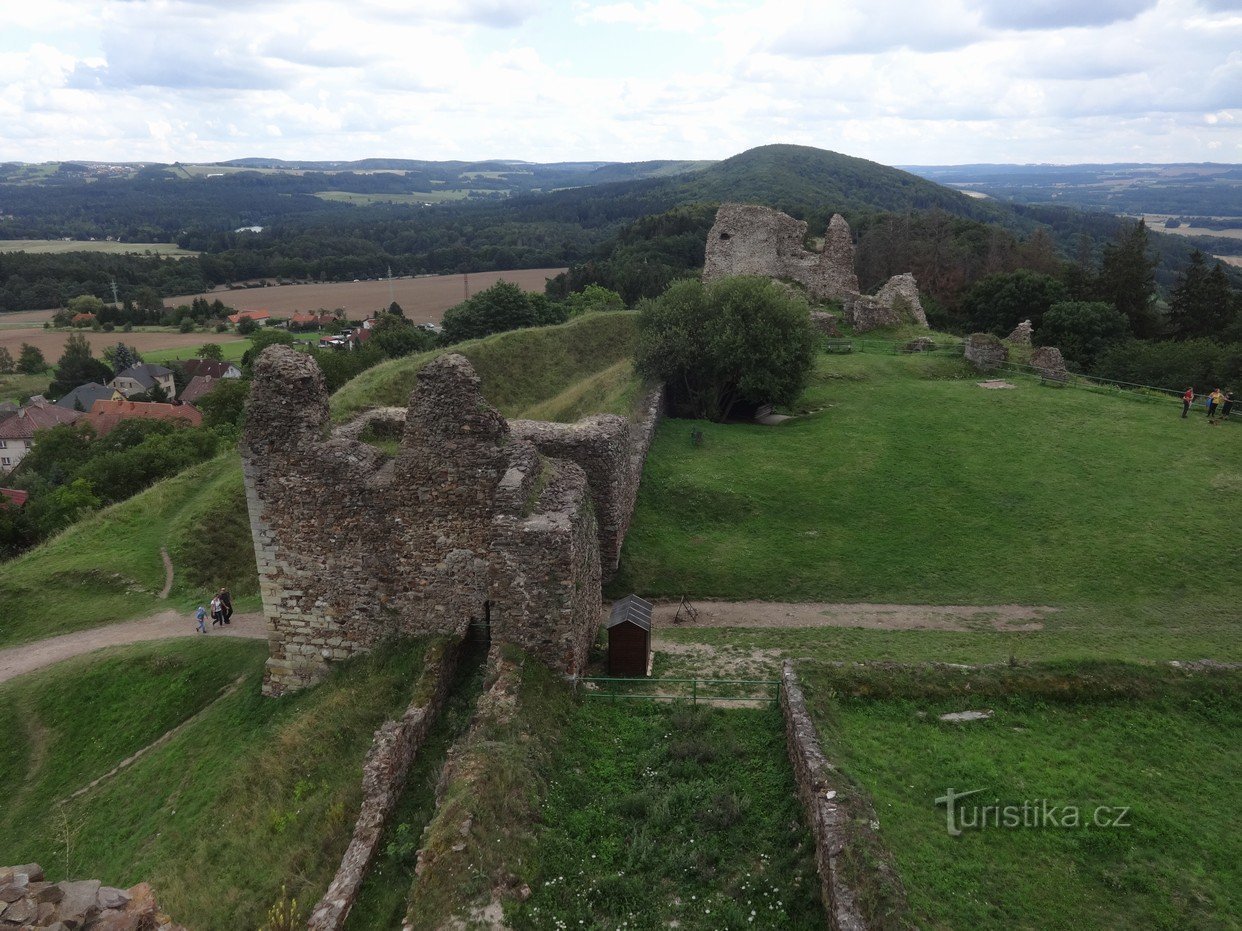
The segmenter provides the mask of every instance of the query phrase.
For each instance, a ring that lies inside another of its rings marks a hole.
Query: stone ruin
[[[105,886],[96,880],[47,882],[42,867],[35,863],[10,867],[0,867],[0,928],[45,928],[62,930],[79,929],[86,931],[186,931],[160,911],[150,886],[142,883],[127,890]]]
[[[739,275],[755,275],[802,284],[812,301],[837,300],[844,306],[844,322],[859,332],[911,323],[925,327],[929,326],[919,298],[917,284],[912,274],[895,275],[873,295],[861,295],[854,267],[854,248],[848,223],[838,214],[834,214],[826,230],[823,251],[816,253],[804,248],[807,224],[779,211],[759,205],[722,204],[707,238],[704,273],[704,281]]]
[[[975,333],[968,337],[964,346],[964,357],[979,371],[985,372],[997,370],[1008,358],[1008,350],[997,336],[989,333]]]
[[[1033,349],[1029,364],[1043,380],[1065,384],[1069,379],[1069,374],[1061,352],[1057,347],[1047,346],[1043,346]]]
[[[1028,319],[1018,324],[1006,339],[1007,342],[1017,345],[1031,345],[1032,340],[1033,328],[1030,320]]]
[[[641,424],[603,416],[573,425],[510,423],[483,399],[477,376],[465,356],[441,355],[422,369],[401,426],[400,449],[394,458],[360,440],[357,426],[329,434],[328,396],[321,371],[311,357],[285,346],[272,346],[257,359],[241,448],[245,485],[270,645],[263,693],[276,696],[320,680],[333,662],[370,649],[391,635],[464,635],[471,621],[489,626],[492,639],[517,645],[562,673],[578,674],[596,634],[601,604],[601,553],[610,570],[615,567],[660,404],[660,395],[651,396]]]

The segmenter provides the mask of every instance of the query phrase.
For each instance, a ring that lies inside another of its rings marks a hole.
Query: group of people
[[[217,594],[210,602],[210,615],[212,619],[212,626],[222,626],[230,624],[230,620],[234,612],[230,592],[225,588],[221,588]],[[195,614],[198,632],[207,634],[205,621],[208,611],[201,603],[197,608]]]
[[[1234,403],[1230,393],[1216,387],[1206,398],[1206,409],[1209,422],[1214,425],[1218,418],[1227,419],[1230,415]],[[1195,399],[1194,388],[1190,386],[1183,395],[1183,418],[1187,417],[1190,408]]]

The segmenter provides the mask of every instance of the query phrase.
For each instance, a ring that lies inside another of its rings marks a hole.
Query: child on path
[[[197,628],[198,632],[206,634],[207,633],[205,625],[206,609],[201,603],[195,611],[195,618],[197,622]]]
[[[223,627],[223,613],[221,603],[218,596],[212,599],[210,603],[212,622],[213,626],[219,625]]]
[[[1182,417],[1186,418],[1191,405],[1194,399],[1194,393],[1193,386],[1188,388],[1182,397],[1183,403],[1183,412]]]

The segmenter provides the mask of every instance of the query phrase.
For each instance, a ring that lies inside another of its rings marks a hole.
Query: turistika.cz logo
[[[950,836],[959,836],[966,830],[1043,828],[1062,829],[1097,828],[1113,828],[1122,829],[1130,827],[1130,808],[1126,806],[1083,806],[1055,803],[1047,799],[1036,799],[1005,803],[996,798],[989,804],[968,803],[962,802],[986,790],[980,789],[961,791],[949,787],[944,795],[935,799],[935,803],[946,807],[946,830]]]

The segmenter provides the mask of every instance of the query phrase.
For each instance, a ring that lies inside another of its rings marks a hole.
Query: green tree
[[[551,303],[543,294],[528,294],[516,285],[502,280],[446,311],[442,321],[443,342],[454,343],[520,328],[560,323],[567,319],[567,310],[561,305]]]
[[[434,334],[418,328],[407,322],[401,317],[386,313],[371,330],[370,344],[375,346],[389,358],[397,358],[432,348],[435,342]]]
[[[403,318],[405,318],[405,314],[401,305],[394,300],[389,306],[387,312],[392,315]]]
[[[1155,294],[1155,270],[1158,259],[1150,253],[1148,231],[1144,221],[1140,220],[1119,233],[1116,241],[1104,247],[1099,273],[1095,283],[1097,299],[1112,304],[1129,319],[1132,331],[1141,339],[1158,335],[1160,324],[1152,307]]]
[[[122,342],[118,342],[115,346],[111,346],[104,349],[103,356],[106,363],[117,373],[122,372],[130,367],[143,361],[137,349]]]
[[[38,348],[26,343],[21,343],[18,364],[18,370],[24,374],[38,374],[46,371],[48,366],[42,353]]]
[[[219,361],[223,361],[223,350],[220,344],[212,343],[206,343],[199,347],[196,352],[196,356],[202,359]]]
[[[1219,336],[1232,319],[1232,298],[1228,282],[1219,263],[1209,272],[1203,253],[1196,249],[1191,254],[1189,265],[1179,275],[1178,282],[1171,296],[1168,317],[1170,335],[1177,339],[1187,339],[1205,336]]]
[[[179,321],[178,328],[179,332],[184,333],[190,333],[194,331],[196,327],[195,321],[192,317],[186,316]]]
[[[1052,306],[1043,317],[1040,327],[1034,332],[1033,341],[1036,345],[1058,347],[1066,360],[1083,370],[1090,370],[1098,356],[1110,346],[1124,341],[1130,337],[1130,327],[1128,319],[1112,305],[1101,302],[1062,302]]]
[[[85,335],[80,333],[71,333],[66,340],[64,350],[58,362],[55,377],[49,386],[48,393],[55,398],[61,397],[80,385],[90,382],[105,383],[113,378],[112,370],[103,362],[93,357],[90,344]]]
[[[617,292],[596,284],[589,284],[581,291],[572,293],[566,296],[563,302],[571,319],[588,312],[624,310],[626,306],[623,298]]]
[[[963,301],[963,308],[971,327],[980,332],[989,332],[999,336],[1007,336],[1021,321],[1029,319],[1037,332],[1044,313],[1054,304],[1068,299],[1065,286],[1052,276],[1024,269],[1013,272],[993,274],[981,279],[972,286]]]
[[[103,300],[93,295],[86,294],[72,298],[67,303],[67,310],[70,316],[81,314],[91,314],[99,317],[104,311],[106,306]]]
[[[0,346],[0,374],[11,374],[15,372],[17,367],[9,350],[8,347]]]
[[[805,387],[814,358],[817,341],[805,302],[766,278],[749,277],[727,278],[706,286],[694,278],[673,283],[658,299],[644,301],[639,308],[636,366],[642,375],[666,382],[670,407],[677,416],[725,420],[737,404],[788,404],[797,399]]]
[[[195,405],[202,414],[204,425],[208,427],[232,426],[241,427],[246,402],[249,395],[250,380],[245,378],[226,378],[218,381],[207,394],[199,398]]]
[[[250,366],[266,347],[275,344],[294,345],[298,342],[294,336],[283,330],[271,329],[264,329],[255,333],[251,339],[251,347],[244,352],[242,360],[244,366]]]
[[[28,504],[31,522],[40,538],[45,538],[74,523],[88,512],[100,508],[103,502],[95,494],[90,482],[79,477],[69,483],[49,490],[32,498]]]
[[[253,319],[248,316],[243,316],[237,321],[236,328],[237,333],[244,336],[248,336],[254,333],[259,329],[258,325]]]
[[[145,393],[148,401],[156,403],[167,403],[172,400],[169,396],[167,391],[162,385],[157,382],[152,385]]]

